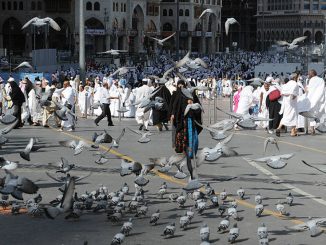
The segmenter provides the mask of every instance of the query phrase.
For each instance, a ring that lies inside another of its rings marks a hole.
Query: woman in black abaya
[[[13,103],[13,107],[12,108],[13,112],[13,116],[15,116],[18,120],[18,122],[15,128],[17,128],[22,127],[21,112],[22,112],[21,109],[22,105],[25,101],[25,97],[23,93],[17,84],[13,79],[9,79],[11,80],[8,80],[10,87],[10,91],[9,95]]]

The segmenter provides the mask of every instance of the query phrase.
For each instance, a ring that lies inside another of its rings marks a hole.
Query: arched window
[[[6,3],[4,2],[2,2],[2,10],[5,10],[6,8]]]
[[[116,11],[115,8],[115,3],[113,1],[113,11],[115,12]]]
[[[172,31],[172,25],[169,23],[165,23],[163,26],[163,31]]]
[[[42,2],[40,1],[38,1],[37,5],[37,9],[40,10],[42,10]]]
[[[184,22],[182,24],[181,22],[180,29],[182,31],[188,31],[188,23]]]
[[[167,16],[167,10],[165,9],[163,9],[163,16]]]
[[[11,2],[7,2],[7,9],[10,10],[11,10]]]
[[[115,6],[117,12],[118,11],[119,11],[118,3],[116,3],[116,8]]]
[[[19,10],[23,10],[23,2],[21,2],[23,1],[19,2]]]
[[[184,13],[183,9],[180,9],[179,12],[179,16],[183,16],[184,14]]]
[[[18,8],[16,0],[13,4],[13,10],[17,10]]]
[[[169,9],[169,16],[173,16],[173,10],[171,9]]]
[[[94,5],[94,10],[96,11],[100,11],[100,3],[99,2],[95,2]]]
[[[91,2],[87,2],[86,5],[86,9],[87,11],[91,11],[92,9],[92,3]]]
[[[189,9],[186,9],[185,12],[185,16],[189,16],[190,14],[189,13]]]
[[[124,12],[126,12],[126,4],[124,4]]]

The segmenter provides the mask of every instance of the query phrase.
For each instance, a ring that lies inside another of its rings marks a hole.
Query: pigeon
[[[184,207],[184,205],[186,201],[187,198],[185,194],[182,192],[180,196],[176,199],[176,201],[179,205],[179,207]]]
[[[228,136],[224,134],[226,133],[225,132],[233,128],[234,125],[228,125],[230,126],[223,129],[224,130],[219,130],[214,128],[205,126],[201,124],[199,124],[195,119],[195,123],[201,127],[209,131],[210,135],[211,135],[212,139],[220,141],[221,140],[225,139]]]
[[[241,186],[237,191],[237,196],[238,194],[239,198],[243,200],[245,195],[245,192],[243,188]]]
[[[166,226],[163,232],[163,236],[168,237],[173,237],[175,232],[176,226],[175,228],[175,223],[171,223],[171,224]]]
[[[147,203],[146,202],[140,207],[138,208],[140,209],[138,209],[136,214],[135,217],[146,216],[148,209]]]
[[[75,164],[69,164],[69,163],[65,158],[61,157],[61,161],[57,163],[57,164],[59,168],[60,169],[55,172],[58,173],[62,173],[66,174],[67,173],[74,168],[75,168]],[[52,165],[51,163],[50,165]]]
[[[16,215],[19,214],[20,210],[22,207],[22,205],[16,202],[13,202],[11,207],[11,211],[12,215]]]
[[[152,214],[150,220],[150,224],[155,225],[157,225],[157,223],[160,217],[160,211],[159,209],[154,213]]]
[[[257,204],[261,204],[262,202],[262,195],[261,197],[260,193],[256,193],[258,194],[255,196],[255,203]]]
[[[0,163],[1,169],[12,171],[16,169],[18,165],[18,162],[15,162],[4,159],[6,158],[0,157]]]
[[[207,9],[205,9],[198,18],[201,19],[204,15],[208,13],[212,13],[216,15],[214,10],[209,8]]]
[[[219,232],[223,232],[227,231],[230,225],[229,218],[230,217],[226,217],[226,218],[222,220],[219,224],[218,229]]]
[[[202,242],[204,241],[208,242],[209,240],[210,234],[210,230],[208,226],[206,226],[208,225],[204,223],[201,228],[200,231],[200,237]]]
[[[133,68],[131,67],[121,67],[119,68],[108,77],[112,77],[118,74],[119,76],[126,75],[124,74],[128,73],[129,69]]]
[[[190,179],[185,187],[182,188],[187,191],[189,191],[187,192],[193,191],[197,189],[199,189],[205,185],[201,183],[200,183],[198,179]]]
[[[286,227],[287,229],[295,231],[302,231],[309,230],[311,238],[312,237],[314,237],[320,234],[323,231],[318,227],[325,227],[326,225],[326,218],[322,218],[312,219],[310,216],[309,219],[307,222],[290,227]]]
[[[91,146],[89,144],[82,140],[78,141],[78,142],[74,140],[68,140],[66,141],[59,141],[59,144],[66,147],[73,149],[74,149],[74,155],[79,155],[84,149],[85,148],[90,148]]]
[[[127,183],[124,183],[123,188],[122,186],[121,190],[124,194],[128,194],[129,192],[129,187]]]
[[[259,227],[258,227],[257,231],[258,239],[264,239],[268,238],[268,232],[267,228],[263,222],[262,225]]]
[[[111,242],[111,245],[118,245],[122,244],[125,238],[125,235],[122,233],[117,233],[113,238]]]
[[[225,189],[219,194],[221,195],[219,195],[221,200],[223,201],[226,200],[227,196],[227,191],[226,193]]]
[[[104,54],[119,55],[120,53],[129,52],[126,50],[117,50],[112,49],[102,52],[98,52],[98,54]]]
[[[186,230],[188,226],[191,222],[191,220],[185,213],[185,215],[180,217],[179,224],[180,222],[180,227],[182,230]]]
[[[34,143],[34,138],[30,138],[29,142],[23,151],[20,152],[20,156],[25,160],[30,161],[30,153]]]
[[[166,195],[167,189],[166,182],[164,182],[162,186],[160,188],[157,194],[159,195],[160,199],[163,199],[164,195],[165,193]]]
[[[268,143],[274,144],[276,147],[278,151],[280,151],[277,141],[274,137],[267,137],[264,142],[264,151],[265,153],[268,145]]]
[[[280,46],[287,46],[288,49],[293,49],[299,46],[297,44],[303,41],[307,38],[307,36],[303,36],[301,37],[296,38],[290,43],[289,43],[286,41],[277,41],[276,43]]]
[[[132,161],[128,161],[124,159],[121,159],[121,168],[120,175],[122,176],[129,175],[133,173],[137,176],[141,174],[142,166],[139,162]]]
[[[186,216],[188,216],[190,220],[190,223],[193,218],[195,213],[196,212],[192,211],[192,207],[191,206],[187,212],[186,210]]]
[[[294,156],[294,153],[290,153],[292,154],[287,154],[271,156],[255,159],[253,160],[256,162],[260,162],[265,163],[271,168],[276,169],[280,169],[284,168],[287,164],[288,163],[282,160],[287,160]]]
[[[227,19],[225,23],[225,28],[226,36],[228,36],[228,32],[229,32],[230,25],[237,24],[235,23],[239,24],[239,22],[234,18],[227,18]]]
[[[138,142],[141,143],[147,143],[151,141],[151,139],[147,136],[149,136],[153,135],[149,132],[141,133],[143,132],[138,131],[128,128],[128,129],[136,134],[140,135],[142,137],[138,139]]]
[[[111,150],[113,146],[112,144],[105,152],[99,152],[94,155],[99,155],[100,157],[99,159],[95,160],[95,163],[99,165],[102,165],[108,162],[109,161],[109,157],[108,154]]]
[[[159,39],[152,37],[149,36],[149,38],[154,40],[161,46],[163,46],[165,41],[166,41],[173,37],[176,33],[174,32],[173,34],[163,39]]]
[[[286,212],[285,207],[281,202],[282,201],[278,201],[278,203],[276,205],[276,210],[282,215],[288,216],[290,214]]]
[[[114,139],[113,137],[112,140],[112,147],[117,148],[119,147],[119,144],[122,137],[124,136],[125,132],[125,128],[123,128],[118,138]]]
[[[262,214],[264,210],[264,208],[263,204],[256,204],[255,209],[256,217],[261,217]]]
[[[6,127],[1,129],[0,131],[0,135],[2,135],[2,136],[9,133],[13,128],[15,128],[18,123],[18,120],[15,120],[14,122]]]
[[[289,206],[292,206],[294,198],[292,194],[291,195],[291,191],[286,198],[286,201]]]
[[[28,63],[30,62],[25,61],[21,63],[12,70],[16,70],[20,68],[28,68],[32,70],[33,70],[33,67]]]
[[[203,213],[206,209],[206,201],[204,199],[200,199],[198,200],[197,200],[195,205],[199,214],[202,215]]]
[[[233,244],[238,237],[239,235],[239,228],[237,227],[237,223],[236,223],[232,226],[234,227],[230,229],[228,238],[228,242],[232,244],[232,242]]]
[[[133,228],[132,218],[129,218],[129,221],[125,222],[124,223],[120,231],[120,232],[126,236],[129,236],[130,233]]]
[[[326,122],[322,122],[324,123],[320,123],[316,128],[317,131],[321,133],[326,133]]]
[[[60,27],[52,18],[48,17],[42,19],[42,18],[35,17],[25,23],[21,29],[25,29],[27,27],[32,24],[33,25],[38,27],[43,26],[49,24],[54,30],[59,31],[62,29]]]
[[[52,173],[46,172],[45,172],[47,176],[54,180],[55,181],[59,183],[63,183],[69,181],[70,177],[71,178],[70,174],[65,175],[67,176],[61,177],[56,177],[51,174]],[[92,172],[89,172],[87,175],[78,177],[77,176],[73,176],[74,180],[75,178],[75,183],[79,182],[84,179],[89,178],[87,177],[91,176]]]
[[[185,65],[192,69],[197,69],[201,67],[207,68],[208,67],[206,63],[201,59],[200,58],[196,58],[195,60],[190,59],[190,50],[184,57],[175,64],[175,68],[179,68]]]
[[[72,176],[72,178],[70,178],[68,184],[66,184],[66,187],[64,191],[63,197],[61,201],[57,206],[53,207],[46,207],[44,210],[47,217],[51,219],[55,219],[58,215],[71,211],[73,203],[73,196],[75,188],[75,180]]]
[[[0,185],[2,188],[0,189],[0,193],[8,195],[10,194],[15,198],[19,200],[23,200],[22,194],[24,193],[29,194],[34,194],[38,191],[39,187],[36,185],[30,180],[24,177],[19,176],[15,176],[13,173],[8,170],[5,170],[6,176],[4,180]]]
[[[17,119],[16,117],[11,114],[6,114],[1,117],[0,118],[0,122],[3,124],[8,125],[14,123]]]
[[[227,213],[227,215],[234,218],[234,220],[235,220],[239,221],[240,219],[238,215],[237,209],[233,207],[229,207],[231,208],[228,208]]]
[[[159,84],[166,84],[168,82],[168,78],[167,77],[174,69],[174,67],[171,68],[165,71],[162,77],[161,78],[157,76],[151,75],[150,74],[149,78],[152,78],[158,81]]]
[[[267,238],[263,238],[265,239],[259,239],[259,245],[269,245],[269,239]]]
[[[113,139],[105,129],[104,132],[102,134],[98,134],[95,132],[93,136],[92,140],[95,144],[106,143],[111,143]]]

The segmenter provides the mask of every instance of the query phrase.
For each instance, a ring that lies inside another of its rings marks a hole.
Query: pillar
[[[105,44],[106,50],[110,50],[111,46],[110,48],[110,34],[108,34],[110,33],[106,34],[105,39]]]
[[[188,51],[191,51],[192,43],[192,37],[190,34],[188,37],[188,49],[187,47]]]

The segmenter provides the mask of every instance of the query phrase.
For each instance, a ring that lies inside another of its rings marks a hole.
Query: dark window
[[[165,9],[163,9],[163,16],[167,16],[167,10]]]
[[[37,9],[40,10],[42,10],[42,2],[40,1],[38,1],[37,5]]]
[[[169,16],[173,16],[173,10],[171,9],[169,9]]]
[[[186,9],[185,12],[185,16],[189,16],[189,9]]]
[[[115,3],[113,1],[113,10],[115,13]]]
[[[32,2],[31,3],[31,10],[36,10],[36,5],[34,1]]]
[[[126,12],[126,4],[124,4],[124,12]]]
[[[2,2],[2,10],[5,10],[6,8],[6,3],[4,2]]]
[[[19,10],[23,10],[23,2],[19,2]]]
[[[7,9],[10,10],[11,10],[11,2],[7,2]]]
[[[119,10],[118,3],[116,3],[116,8],[115,6],[117,13]]]
[[[18,9],[17,2],[14,2],[13,5],[13,10],[17,10]]]
[[[184,13],[183,9],[180,9],[179,12],[179,16],[183,16],[184,14]]]
[[[163,26],[163,31],[172,31],[172,29],[173,29],[171,24],[169,23],[165,23]]]
[[[100,3],[99,2],[95,2],[94,5],[94,10],[96,11],[100,11]]]
[[[92,3],[91,2],[87,2],[86,5],[86,9],[87,11],[91,11],[92,9]]]

